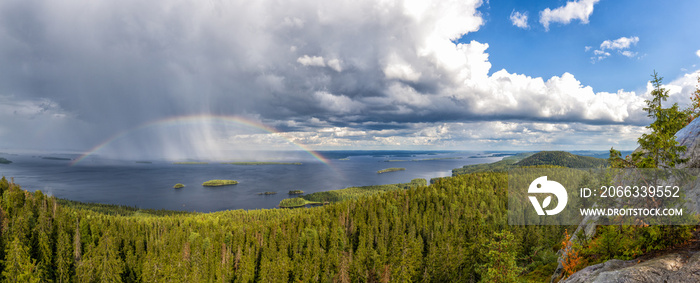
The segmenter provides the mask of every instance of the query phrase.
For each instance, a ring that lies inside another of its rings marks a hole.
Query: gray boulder
[[[641,262],[634,260],[625,261],[619,260],[610,260],[606,262],[586,267],[561,282],[572,283],[595,282],[618,282],[622,283],[631,282],[700,282],[700,252],[694,251],[686,251],[684,252],[678,252],[665,255]]]
[[[692,120],[692,122],[682,129],[676,133],[676,140],[680,146],[686,146],[686,152],[681,156],[684,158],[689,158],[688,162],[685,163],[678,166],[680,168],[700,168],[700,118]]]

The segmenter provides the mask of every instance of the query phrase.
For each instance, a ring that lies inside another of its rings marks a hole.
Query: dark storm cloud
[[[637,115],[642,100],[633,93],[595,93],[568,74],[546,80],[500,71],[491,75],[486,45],[478,42],[456,45],[453,41],[465,34],[478,30],[483,22],[476,10],[481,1],[439,2],[429,5],[420,2],[350,1],[300,1],[294,2],[246,1],[72,1],[11,0],[0,3],[0,94],[9,100],[33,103],[44,100],[56,104],[52,111],[63,119],[61,131],[71,132],[88,147],[117,132],[163,117],[197,114],[238,115],[259,119],[286,131],[307,131],[324,127],[351,127],[357,130],[410,129],[421,123],[510,120],[554,122],[581,122],[585,124],[639,124],[645,121],[643,115]],[[19,130],[6,123],[4,131]],[[79,141],[65,140],[80,148]]]

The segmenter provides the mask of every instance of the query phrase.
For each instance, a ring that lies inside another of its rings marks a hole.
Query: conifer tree
[[[11,242],[6,251],[5,268],[2,273],[3,278],[3,282],[40,282],[40,279],[35,272],[36,267],[35,260],[31,259],[29,254],[28,247],[22,243],[19,238],[15,236],[13,241]]]

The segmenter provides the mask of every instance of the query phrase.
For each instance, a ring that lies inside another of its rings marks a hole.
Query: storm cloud
[[[184,115],[235,115],[258,121],[284,131],[286,139],[319,148],[362,145],[400,146],[407,143],[440,144],[439,140],[459,142],[455,135],[466,128],[478,130],[474,123],[575,123],[580,126],[637,127],[648,122],[643,112],[643,95],[621,90],[615,93],[596,92],[568,73],[546,79],[501,70],[491,73],[487,43],[454,43],[482,27],[484,21],[478,11],[481,1],[169,1],[76,1],[9,0],[0,2],[0,104],[4,121],[0,126],[1,146],[87,149],[115,134],[150,121]],[[262,133],[247,133],[237,136],[228,132],[194,133],[197,137],[249,142]],[[40,126],[49,128],[39,138],[26,129]],[[463,133],[475,138],[480,133]]]

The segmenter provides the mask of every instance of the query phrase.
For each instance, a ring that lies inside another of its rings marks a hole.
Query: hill
[[[588,156],[575,155],[568,152],[560,151],[541,151],[525,158],[515,163],[516,166],[530,166],[547,165],[560,166],[570,168],[595,168],[606,167],[608,164],[607,160]]]
[[[515,167],[515,164],[525,158],[530,156],[535,153],[529,152],[525,153],[519,153],[515,155],[505,157],[501,160],[493,163],[478,164],[470,165],[466,165],[461,168],[457,168],[452,170],[452,175],[454,176],[472,173],[481,172],[504,172],[510,169]]]

